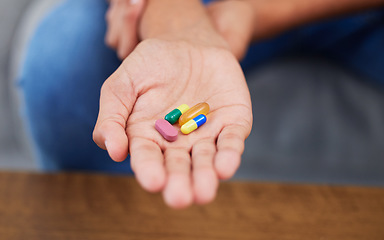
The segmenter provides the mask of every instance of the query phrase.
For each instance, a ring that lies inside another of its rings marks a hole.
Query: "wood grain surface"
[[[224,239],[237,240],[245,239],[260,240],[291,240],[295,239],[338,240],[384,240],[384,189],[380,188],[276,184],[262,183],[228,182],[222,183],[216,201],[208,206],[195,206],[185,210],[172,210],[165,206],[160,194],[150,194],[143,191],[133,178],[128,177],[85,174],[56,174],[46,175],[40,174],[0,172],[0,240],[73,240],[116,240],[147,240],[151,239],[164,240],[220,240]]]

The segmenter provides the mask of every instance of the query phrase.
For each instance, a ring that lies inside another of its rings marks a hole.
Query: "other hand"
[[[139,42],[137,30],[140,17],[143,11],[145,3],[145,0],[110,0],[110,5],[108,10],[106,14],[107,28],[107,32],[105,37],[105,41],[108,46],[117,51],[118,57],[122,60],[128,56],[133,50]]]

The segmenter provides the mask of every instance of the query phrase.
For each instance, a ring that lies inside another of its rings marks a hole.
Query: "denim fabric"
[[[106,1],[84,0],[68,0],[57,7],[44,19],[36,31],[30,43],[29,48],[21,74],[21,88],[24,94],[27,121],[41,167],[46,171],[65,170],[83,170],[117,172],[130,172],[130,162],[114,163],[108,156],[107,152],[99,148],[92,140],[92,133],[97,117],[100,88],[107,77],[113,73],[120,64],[115,52],[107,48],[104,42],[104,35],[106,27],[104,16],[107,6]]]
[[[244,70],[248,70],[256,65],[280,56],[303,54],[318,55],[328,58],[341,66],[353,71],[357,74],[370,80],[378,83],[383,86],[384,84],[384,65],[383,61],[384,45],[384,9],[380,9],[372,11],[343,18],[334,19],[314,24],[304,26],[282,34],[280,36],[260,42],[251,45],[246,56],[241,63]],[[205,5],[218,0],[203,0]]]
[[[242,65],[245,70],[272,58],[284,55],[301,54],[317,55],[327,58],[337,64],[348,69],[370,81],[376,82],[382,86],[384,85],[384,70],[383,66],[384,40],[384,10],[380,9],[344,18],[331,20],[301,27],[283,34],[273,39],[260,42],[251,46],[245,59],[243,60]]]
[[[104,45],[104,37],[106,29],[105,16],[107,5],[105,0],[66,0],[46,16],[32,37],[20,77],[20,85],[25,97],[26,120],[41,167],[46,171],[67,170],[85,170],[118,173],[131,173],[129,159],[122,163],[115,163],[108,156],[107,152],[99,149],[92,140],[92,132],[97,118],[100,87],[121,63],[114,52]],[[291,31],[273,39],[252,45],[242,64],[245,70],[273,58],[294,52],[305,52],[325,55],[343,65],[372,80],[384,83],[383,55],[384,51],[384,28],[382,11],[377,11],[347,18],[316,24]]]

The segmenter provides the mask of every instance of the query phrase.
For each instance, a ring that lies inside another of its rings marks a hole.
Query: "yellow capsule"
[[[208,104],[204,102],[202,103],[200,103],[191,108],[184,113],[183,113],[179,119],[179,125],[182,126],[189,121],[201,114],[206,115],[209,113],[210,108]]]
[[[181,132],[184,134],[188,134],[192,132],[201,126],[205,123],[206,123],[207,119],[205,115],[201,114],[200,115],[191,120],[184,124],[181,128]]]

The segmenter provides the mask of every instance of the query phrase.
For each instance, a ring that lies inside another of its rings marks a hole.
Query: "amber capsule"
[[[193,119],[199,115],[204,114],[202,115],[207,115],[209,112],[210,108],[208,104],[204,102],[196,105],[185,112],[183,113],[179,119],[179,125],[182,126],[189,121]]]

